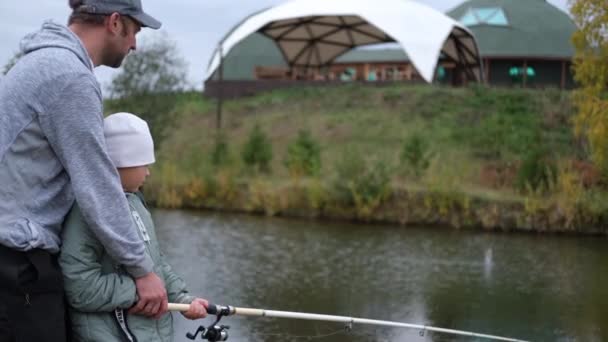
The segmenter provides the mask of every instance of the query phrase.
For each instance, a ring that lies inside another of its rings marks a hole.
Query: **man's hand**
[[[190,305],[189,310],[185,312],[182,312],[182,315],[191,320],[206,318],[207,314],[208,301],[204,299],[200,298],[195,298]]]
[[[144,276],[135,279],[136,287],[139,300],[134,307],[129,310],[129,313],[142,315],[158,319],[165,313],[168,311],[168,304],[167,293],[162,280],[154,273],[150,272]]]

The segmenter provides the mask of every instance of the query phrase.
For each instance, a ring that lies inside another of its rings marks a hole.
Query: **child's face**
[[[147,164],[143,166],[123,168],[117,168],[120,175],[122,185],[124,190],[130,192],[137,192],[144,183],[146,179],[150,174],[149,169]]]

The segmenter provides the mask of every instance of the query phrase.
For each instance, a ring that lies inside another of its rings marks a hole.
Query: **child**
[[[59,261],[62,269],[74,341],[171,341],[173,335],[172,318],[169,312],[157,319],[129,314],[125,311],[137,303],[135,282],[121,266],[114,262],[86,224],[76,203],[65,221],[62,234],[63,242]],[[159,248],[151,216],[139,191],[149,173],[148,166],[155,161],[153,141],[146,122],[129,113],[118,113],[108,116],[104,121],[104,132],[109,156],[118,170],[123,188],[130,206],[133,224],[137,226],[140,237],[144,240],[147,252],[155,263],[154,271],[164,281],[168,296],[169,302],[190,303],[190,310],[183,315],[190,319],[196,319],[206,317],[207,300],[188,295],[184,281],[175,274],[165,260]]]

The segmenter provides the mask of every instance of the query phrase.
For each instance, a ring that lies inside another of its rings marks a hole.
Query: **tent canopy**
[[[421,76],[428,82],[432,82],[439,57],[452,62],[463,71],[465,77],[472,81],[481,81],[481,64],[477,43],[468,29],[442,13],[422,4],[409,0],[293,0],[286,3],[257,13],[245,19],[238,25],[220,42],[209,63],[206,79],[210,78],[218,67],[222,56],[226,55],[235,45],[256,31],[275,41],[282,53],[287,64],[292,68],[321,68],[329,65],[338,57],[356,47],[380,43],[395,42],[399,44]]]

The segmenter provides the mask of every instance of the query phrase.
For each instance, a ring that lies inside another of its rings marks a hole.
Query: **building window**
[[[485,25],[504,26],[508,26],[509,22],[503,9],[499,7],[486,7],[482,8],[469,8],[465,13],[459,20],[462,24],[466,26]]]
[[[529,66],[524,70],[524,67],[523,67],[514,66],[509,69],[509,75],[513,83],[522,83],[524,78],[524,71],[526,75],[526,79],[530,82],[533,81],[536,75],[536,72],[534,68]]]
[[[438,66],[436,73],[436,77],[438,81],[444,81],[447,75],[446,69],[442,66]]]
[[[348,66],[340,75],[340,80],[346,82],[352,81],[356,80],[357,72],[355,68],[349,67]]]

